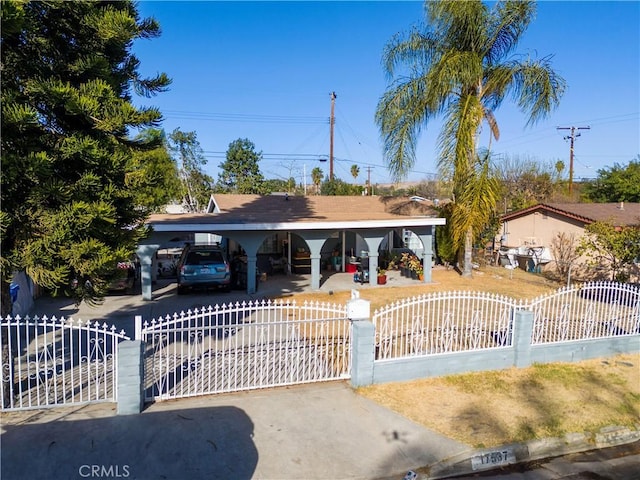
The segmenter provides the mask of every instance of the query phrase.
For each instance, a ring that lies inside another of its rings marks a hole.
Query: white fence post
[[[532,337],[534,322],[534,313],[526,310],[517,310],[515,314],[513,329],[514,366],[519,368],[523,367],[527,367],[531,365],[531,357]]]
[[[136,314],[135,319],[135,332],[134,339],[137,340],[141,340],[142,330],[142,316]]]
[[[375,355],[375,327],[371,321],[370,314],[370,303],[369,301],[358,298],[357,294],[352,293],[352,299],[347,302],[347,315],[351,323],[352,333],[351,370],[351,385],[355,387],[364,386],[373,384],[373,374]]]

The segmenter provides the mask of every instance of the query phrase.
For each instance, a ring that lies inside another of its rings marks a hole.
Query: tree
[[[321,186],[321,194],[330,196],[333,195],[341,196],[358,195],[362,194],[362,187],[352,185],[334,176],[334,178],[330,179],[327,177]]]
[[[110,2],[25,2],[8,0],[2,2],[1,150],[2,162],[2,218],[2,295],[8,294],[8,281],[15,270],[24,269],[35,282],[54,294],[63,292],[74,297],[76,301],[98,301],[105,292],[118,261],[128,258],[146,231],[144,221],[155,203],[147,200],[131,186],[141,184],[137,169],[155,160],[151,152],[162,143],[152,135],[138,142],[129,136],[135,131],[158,125],[162,116],[156,108],[136,108],[131,102],[132,93],[148,96],[164,91],[170,82],[165,73],[146,79],[138,74],[139,61],[130,51],[135,39],[157,37],[161,30],[153,19],[140,19],[134,1]],[[3,309],[11,306],[3,297]]]
[[[181,184],[180,193],[180,200],[188,212],[201,212],[208,203],[212,192],[214,188],[214,182],[212,178],[203,171],[202,167],[206,165],[207,161],[199,143],[195,132],[182,132],[178,127],[169,136],[169,149],[173,153],[176,164],[179,165],[179,175]]]
[[[586,184],[583,190],[583,193],[586,199],[597,203],[618,202],[640,202],[640,154],[636,160],[631,162],[625,167],[616,164],[612,167],[598,170],[598,178],[593,182]]]
[[[453,245],[451,233],[451,218],[453,203],[446,203],[436,208],[440,216],[446,219],[446,224],[435,229],[435,247],[437,259],[444,264],[448,269],[450,265],[455,264],[456,256],[456,250]]]
[[[350,172],[354,179],[354,183],[356,181],[358,176],[359,176],[360,171],[358,166],[354,164],[354,165],[351,166]]]
[[[457,177],[461,187],[454,191],[454,200],[452,207],[450,231],[453,245],[458,248],[464,241],[464,251],[463,262],[464,268],[463,275],[470,276],[472,269],[472,256],[473,246],[496,217],[495,213],[499,189],[499,185],[496,178],[491,175],[490,161],[491,157],[489,151],[485,151],[481,156],[476,156],[475,161],[467,165],[464,172],[458,172]],[[463,250],[456,248],[459,252]]]
[[[318,167],[316,167],[312,170],[311,175],[312,181],[315,186],[317,195],[320,191],[320,185],[322,182],[323,175],[323,171]]]
[[[552,240],[550,248],[552,254],[555,261],[556,272],[557,272],[560,278],[567,278],[567,285],[570,281],[571,267],[577,263],[579,255],[577,251],[577,242],[574,234],[569,234],[565,232],[559,232]]]
[[[266,189],[267,193],[276,192],[282,192],[287,191],[288,187],[288,181],[283,179],[266,179],[264,184]]]
[[[483,121],[488,123],[491,138],[498,140],[500,131],[493,113],[507,96],[511,96],[522,110],[529,114],[528,125],[542,119],[558,104],[565,87],[565,81],[551,69],[548,57],[538,60],[514,58],[513,51],[535,14],[534,1],[498,1],[491,9],[479,0],[463,1],[429,1],[425,3],[427,26],[424,31],[415,29],[407,35],[397,35],[386,46],[383,59],[386,71],[392,82],[378,103],[376,118],[383,138],[385,158],[391,174],[397,180],[404,178],[415,163],[416,144],[421,128],[437,117],[444,116],[444,123],[438,139],[439,153],[438,165],[443,179],[452,181],[455,207],[464,210],[459,215],[472,211],[469,205],[461,205],[462,198],[473,198],[465,193],[471,173],[479,171],[482,163],[477,154],[477,141]],[[459,242],[455,246],[465,248],[464,276],[471,276],[471,253],[465,250],[471,247],[473,234],[469,228],[462,234],[454,228],[454,236]],[[462,225],[476,223],[460,221]]]
[[[289,177],[289,178],[286,183],[287,191],[288,192],[290,193],[295,191],[296,186],[296,182],[294,177]]]
[[[441,199],[450,198],[451,194],[451,191],[448,185],[443,182],[439,180],[434,180],[424,179],[417,184],[415,188],[416,190],[416,194],[422,197],[429,199]]]
[[[516,156],[510,156],[502,159],[495,167],[495,174],[501,185],[501,196],[504,201],[504,206],[509,210],[519,210],[543,202],[548,201],[558,188],[560,176],[556,167],[542,163],[532,158]]]
[[[125,177],[125,183],[135,196],[135,204],[155,213],[181,195],[181,186],[178,169],[167,149],[165,135],[161,129],[151,128],[140,133],[134,140],[140,145],[140,151],[133,151],[127,167],[127,173]]]
[[[616,228],[611,222],[603,221],[598,221],[585,226],[585,234],[581,239],[576,251],[578,255],[589,255],[588,266],[598,268],[604,268],[611,271],[611,280],[625,281],[629,279],[631,267],[640,257],[640,226],[631,226]]]
[[[238,139],[230,144],[226,156],[226,161],[220,164],[219,168],[223,171],[219,174],[218,187],[222,192],[230,193],[249,194],[266,194],[267,190],[263,176],[260,171],[258,163],[262,158],[262,154],[255,151],[255,147],[253,143],[247,139]]]

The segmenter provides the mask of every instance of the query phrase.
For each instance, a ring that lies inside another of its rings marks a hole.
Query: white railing
[[[508,297],[480,292],[436,292],[404,299],[376,310],[372,318],[376,331],[376,359],[380,360],[419,355],[425,355],[510,346],[512,339],[511,333],[513,316],[518,304]]]
[[[210,306],[166,316],[143,323],[137,316],[135,338],[144,342],[145,400],[172,398],[347,378],[351,375],[351,328],[346,305],[312,302],[256,301]],[[482,292],[438,292],[401,300],[376,310],[372,317],[375,328],[375,359],[382,360],[513,347],[515,343],[532,345],[640,335],[640,287],[627,284],[600,282],[558,291],[527,302]],[[59,318],[17,316],[0,319],[0,344],[2,348],[0,395],[3,410],[32,408],[117,400],[117,343],[130,338],[103,323]],[[514,328],[515,313],[521,309],[533,311],[533,331]]]
[[[10,316],[0,320],[0,343],[3,349],[2,376],[0,391],[4,409],[27,409],[105,401],[116,402],[115,378],[117,366],[117,343],[128,338],[121,332],[116,332],[115,327],[96,322],[59,318]]]
[[[204,307],[142,323],[140,317],[136,319],[136,338],[145,342],[145,396],[147,400],[172,398],[329,380],[348,377],[350,370],[350,327],[344,305],[308,302],[301,305],[291,302],[257,301]]]
[[[640,287],[616,282],[592,282],[579,287],[563,288],[554,293],[540,297],[531,301],[526,308],[534,312],[534,326],[532,344],[538,344],[600,338],[625,335],[640,334]]]
[[[640,286],[611,282],[585,283],[582,287],[562,288],[555,292],[530,301],[521,301],[498,295],[481,292],[438,292],[401,300],[376,310],[372,318],[376,331],[376,360],[455,352],[470,351],[511,346],[513,338],[512,320],[516,311],[521,309],[534,311],[534,328],[530,344],[536,344],[640,334]]]

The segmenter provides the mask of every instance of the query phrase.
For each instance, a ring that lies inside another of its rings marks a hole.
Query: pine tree
[[[132,140],[136,130],[159,125],[162,116],[156,108],[135,108],[131,102],[132,94],[151,96],[166,89],[170,81],[164,73],[152,78],[142,78],[138,73],[139,60],[130,52],[133,40],[159,36],[159,26],[154,20],[140,19],[133,1],[24,2],[8,0],[2,2],[2,74],[1,83],[2,121],[1,125],[2,189],[1,241],[3,294],[8,291],[8,281],[15,269],[25,269],[34,281],[55,294],[63,292],[74,297],[76,301],[97,301],[104,294],[117,262],[128,257],[145,231],[144,222],[155,201],[144,201],[130,182],[141,181],[140,168],[154,157],[145,155],[161,145],[161,139],[152,136],[143,141]]]
[[[230,144],[226,156],[226,161],[220,164],[221,173],[219,174],[218,189],[223,192],[228,193],[251,194],[267,194],[267,188],[265,181],[258,164],[262,157],[261,153],[255,151],[255,146],[249,139],[238,139]]]

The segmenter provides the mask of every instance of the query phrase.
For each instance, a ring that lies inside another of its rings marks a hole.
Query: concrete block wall
[[[116,388],[117,388],[117,415],[123,415],[137,414],[142,411],[144,403],[144,374],[143,351],[143,345],[142,341],[136,340],[129,340],[118,343],[118,358]]]
[[[513,367],[522,368],[538,363],[563,362],[571,362],[616,355],[622,353],[631,353],[640,351],[640,335],[625,336],[535,345],[531,343],[534,321],[534,312],[521,310],[515,313],[512,346],[471,351],[455,352],[375,361],[375,329],[369,318],[352,319],[352,361],[351,386],[358,387],[373,384],[412,380],[479,371],[500,370]]]
[[[596,339],[535,345],[531,343],[535,315],[529,311],[516,311],[514,319],[512,346],[383,360],[376,360],[375,328],[370,318],[370,303],[354,295],[347,305],[348,316],[352,324],[351,345],[351,385],[357,387],[380,383],[403,381],[478,371],[499,370],[515,367],[522,368],[536,363],[569,362],[616,355],[622,353],[636,352],[640,350],[640,335],[616,336]],[[118,401],[117,412],[120,416],[140,413],[144,405],[144,346],[141,340],[119,342],[116,388]],[[142,317],[136,317],[136,337],[140,337],[139,333],[142,326]]]

